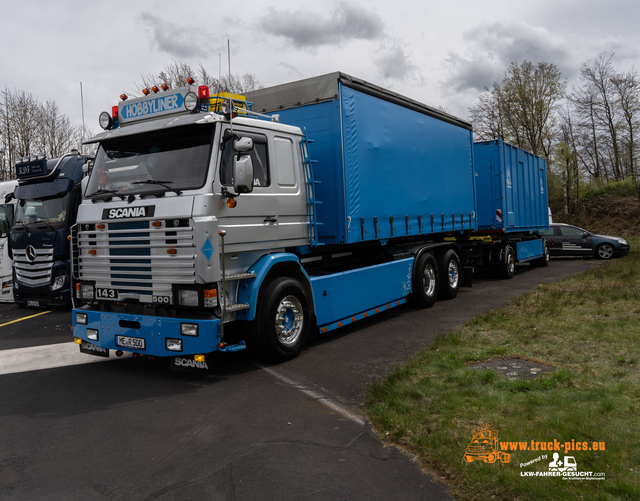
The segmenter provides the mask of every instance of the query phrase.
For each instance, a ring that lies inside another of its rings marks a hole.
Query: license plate
[[[83,341],[80,347],[80,352],[87,354],[99,356],[109,358],[109,350],[104,348],[99,347],[93,344]]]
[[[120,336],[116,336],[115,341],[116,345],[122,347],[134,349],[145,350],[145,339],[139,338]]]
[[[40,305],[39,301],[27,301],[27,306],[39,307]]]
[[[96,290],[96,294],[97,298],[110,299],[118,299],[118,293],[116,289],[102,288],[97,288]]]

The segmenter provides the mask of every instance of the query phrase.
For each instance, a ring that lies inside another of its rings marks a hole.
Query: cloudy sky
[[[227,73],[227,39],[231,44],[231,73],[254,73],[262,84],[269,86],[336,71],[348,73],[433,106],[441,106],[464,119],[482,89],[501,79],[510,62],[529,60],[555,63],[570,85],[579,83],[580,64],[604,51],[615,54],[614,65],[618,71],[640,66],[640,2],[629,0],[488,0],[414,1],[362,0],[326,1],[286,0],[227,2],[216,1],[192,2],[154,0],[90,2],[86,0],[32,0],[2,3],[0,7],[0,84],[3,88],[28,90],[42,101],[53,99],[75,123],[82,123],[80,81],[83,85],[86,124],[98,132],[97,116],[117,103],[120,92],[134,92],[142,74],[158,73],[166,65],[178,60],[196,67],[201,63],[212,75],[218,75],[221,53],[223,73]]]

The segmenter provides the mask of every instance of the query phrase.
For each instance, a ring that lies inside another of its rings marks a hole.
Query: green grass
[[[621,181],[598,184],[593,183],[585,188],[584,187],[580,198],[593,198],[604,195],[609,195],[622,197],[637,196],[638,193],[632,178],[628,178],[622,181]]]
[[[455,331],[439,337],[408,364],[395,370],[384,382],[370,388],[366,401],[366,414],[382,438],[414,453],[425,468],[436,473],[450,485],[455,496],[462,500],[550,500],[563,499],[606,500],[639,500],[640,494],[640,237],[629,238],[633,253],[556,284],[541,286],[498,309],[477,317]],[[571,481],[556,477],[522,477],[524,471],[547,471],[553,452],[535,451],[512,451],[509,463],[464,462],[463,456],[474,429],[487,422],[498,431],[500,442],[565,441],[606,442],[605,451],[558,451],[562,460],[564,455],[575,456],[579,471],[605,472],[606,478],[601,481]],[[492,370],[474,370],[468,365],[504,356],[523,358],[553,366],[556,370],[532,380],[506,380]],[[537,458],[542,454],[550,456],[526,468],[519,465]]]

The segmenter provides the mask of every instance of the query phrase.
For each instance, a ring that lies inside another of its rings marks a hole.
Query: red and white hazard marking
[[[502,210],[500,209],[496,209],[496,221],[498,222],[502,222]]]

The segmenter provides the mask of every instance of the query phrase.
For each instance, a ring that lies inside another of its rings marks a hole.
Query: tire
[[[504,248],[504,262],[497,265],[497,271],[499,278],[504,279],[510,279],[514,276],[515,268],[516,255],[514,250],[511,245],[506,245]]]
[[[615,255],[615,249],[611,244],[607,243],[603,243],[598,246],[595,253],[597,258],[605,260],[612,259]]]
[[[416,259],[412,282],[412,291],[411,301],[415,306],[423,308],[429,308],[434,304],[438,296],[439,288],[439,277],[437,261],[431,252],[424,252]]]
[[[255,356],[264,360],[282,362],[295,358],[301,352],[309,337],[312,323],[312,317],[309,298],[300,283],[295,279],[287,277],[281,277],[275,279],[263,286],[258,299],[258,306],[255,318],[251,325],[251,342],[248,347]]]
[[[531,265],[537,267],[546,267],[549,265],[550,257],[550,252],[548,247],[544,241],[543,244],[543,257],[531,261]]]
[[[491,453],[485,458],[485,462],[492,463],[490,464],[495,463],[496,459],[497,459],[495,453]]]
[[[456,252],[452,249],[448,249],[441,257],[439,262],[440,274],[440,284],[439,297],[443,299],[452,299],[456,297],[459,291],[461,280],[461,262]]]
[[[471,463],[474,461],[474,457],[469,455],[465,455],[465,458],[466,462]]]

